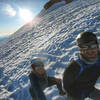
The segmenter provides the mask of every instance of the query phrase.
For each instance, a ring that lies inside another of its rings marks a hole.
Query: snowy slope
[[[68,4],[65,4],[61,2],[61,5],[57,3],[46,11],[42,10],[38,16],[34,19],[32,23],[29,23],[21,28],[11,36],[0,44],[0,100],[31,100],[31,97],[28,90],[30,84],[29,83],[29,79],[28,77],[30,69],[31,71],[30,65],[30,61],[34,56],[38,56],[42,58],[45,63],[46,67],[45,68],[48,74],[49,75],[62,78],[63,72],[66,66],[66,65],[71,58],[75,57],[78,51],[76,46],[75,39],[78,33],[84,31],[89,30],[93,32],[98,36],[99,42],[100,44],[100,33],[99,35],[100,29],[100,0],[72,0],[74,1]],[[45,93],[47,98],[47,100],[65,100],[64,97],[59,96],[58,93],[56,86],[53,86],[44,90]],[[57,9],[57,5],[59,5],[58,7]],[[100,86],[97,87],[100,88]]]

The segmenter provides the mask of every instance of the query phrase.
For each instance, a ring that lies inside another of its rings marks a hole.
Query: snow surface
[[[43,9],[36,18],[33,19],[32,23],[29,23],[25,25],[7,39],[3,41],[0,45],[0,100],[31,100],[31,97],[29,93],[29,86],[30,84],[28,76],[30,72],[31,69],[30,64],[30,60],[35,56],[41,57],[42,58],[44,62],[46,67],[45,68],[48,75],[62,78],[63,73],[66,66],[70,60],[71,59],[77,55],[78,51],[76,44],[75,39],[78,34],[78,33],[89,30],[93,32],[98,36],[99,42],[100,44],[100,0],[73,0],[73,2],[66,4],[63,2],[58,3],[54,5],[46,11]],[[58,91],[56,86],[52,86],[44,90],[47,100],[65,100],[65,96],[59,96]],[[99,81],[98,81],[96,86],[98,87],[96,88],[100,88]]]

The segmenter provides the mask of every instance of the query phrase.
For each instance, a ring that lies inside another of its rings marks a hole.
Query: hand
[[[55,79],[58,84],[61,84],[61,79],[59,78],[57,78]]]

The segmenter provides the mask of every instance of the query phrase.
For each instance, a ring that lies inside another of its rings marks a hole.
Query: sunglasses
[[[36,69],[44,66],[42,63],[40,64],[34,64],[30,65],[33,67],[31,68],[36,68]]]
[[[90,44],[92,45],[88,45],[78,46],[83,50],[93,49],[97,47],[97,44]]]

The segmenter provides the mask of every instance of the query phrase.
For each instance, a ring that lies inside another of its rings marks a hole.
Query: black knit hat
[[[98,46],[98,41],[96,35],[91,32],[85,31],[87,32],[82,32],[77,36],[76,41],[77,41],[77,45],[80,46],[82,44],[87,43],[92,41],[96,41],[95,42]]]

